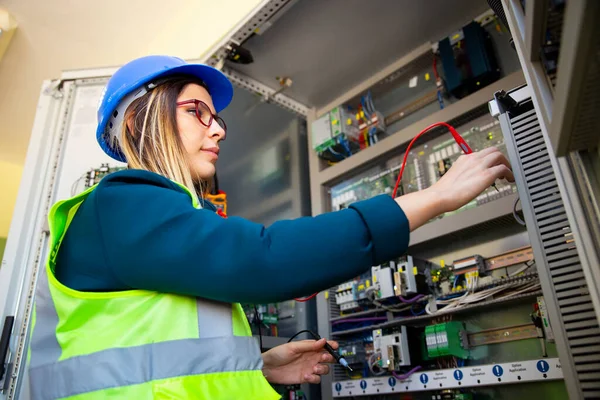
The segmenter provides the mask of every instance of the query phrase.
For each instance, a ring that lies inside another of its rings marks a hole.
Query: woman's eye
[[[188,109],[187,112],[194,115],[196,114],[196,111],[193,107],[192,109]]]

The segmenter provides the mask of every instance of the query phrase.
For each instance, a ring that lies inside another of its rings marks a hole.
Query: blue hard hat
[[[176,57],[155,55],[139,58],[124,65],[111,77],[104,90],[97,113],[98,123],[96,136],[102,150],[116,161],[127,162],[119,147],[115,147],[115,137],[119,137],[124,114],[127,108],[135,99],[140,97],[156,86],[156,81],[169,76],[182,74],[195,77],[204,82],[212,99],[215,109],[217,113],[228,106],[233,96],[233,87],[227,77],[220,71],[210,66],[201,64],[190,64],[181,59]]]

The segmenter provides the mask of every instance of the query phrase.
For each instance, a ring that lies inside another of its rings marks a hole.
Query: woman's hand
[[[443,207],[443,212],[452,211],[457,209],[468,203],[492,185],[498,179],[505,179],[514,183],[514,177],[509,162],[503,154],[496,147],[490,147],[478,152],[467,155],[461,155],[448,171],[430,189],[434,192],[442,199]]]
[[[310,383],[317,384],[321,380],[320,375],[326,375],[329,371],[329,366],[323,363],[332,363],[335,361],[333,357],[323,349],[327,340],[323,338],[317,341],[313,340],[296,341],[275,347],[262,354],[264,363],[263,370],[263,374],[269,382],[276,384],[293,384]],[[328,342],[334,349],[338,349],[338,344],[332,340]]]
[[[514,183],[514,177],[507,159],[496,147],[490,147],[478,152],[460,156],[448,171],[432,186],[424,190],[399,197],[395,200],[402,208],[409,221],[411,231],[417,228],[436,216],[446,212],[456,210],[469,202],[493,184],[498,179],[504,179]]]

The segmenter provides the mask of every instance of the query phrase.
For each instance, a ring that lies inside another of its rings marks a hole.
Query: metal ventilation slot
[[[533,206],[535,207],[556,201],[562,201],[560,195],[561,194],[556,191],[551,189],[552,190],[545,191],[543,196],[536,201],[532,202]]]
[[[541,158],[540,160],[539,158],[534,160],[530,163],[526,164],[523,165],[523,169],[529,173],[532,171],[538,171],[540,167],[541,168],[547,168],[551,166],[549,159],[545,158],[547,159]]]
[[[529,134],[531,136],[520,136],[518,141],[517,139],[517,144],[520,146],[527,146],[531,147],[532,146],[540,143],[540,139],[543,143],[543,136],[542,138],[540,134],[539,136],[539,131],[536,132],[536,130],[532,130]]]
[[[571,305],[580,304],[588,302],[592,301],[591,300],[590,296],[586,295],[585,296],[581,296],[576,298],[568,299],[564,300],[560,302],[560,306],[567,307]],[[597,331],[600,333],[600,327]]]
[[[521,165],[522,177],[526,186],[527,196],[522,193],[522,201],[528,199],[534,222],[533,228],[529,222],[528,227],[536,255],[536,260],[540,277],[547,276],[542,285],[545,297],[553,299],[557,315],[551,316],[553,325],[563,332],[557,336],[557,344],[564,352],[561,356],[561,361],[577,380],[576,384],[566,381],[571,398],[596,398],[600,393],[600,327],[598,323],[584,273],[581,266],[578,253],[567,216],[546,143],[534,110],[532,109],[508,120],[512,131],[513,139],[508,145],[513,146]],[[533,242],[537,236],[537,244]]]

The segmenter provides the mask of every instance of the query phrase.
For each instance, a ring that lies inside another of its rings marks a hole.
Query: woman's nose
[[[209,129],[209,136],[214,139],[215,138],[220,141],[225,140],[226,134],[225,130],[220,125],[216,120],[214,118]]]

